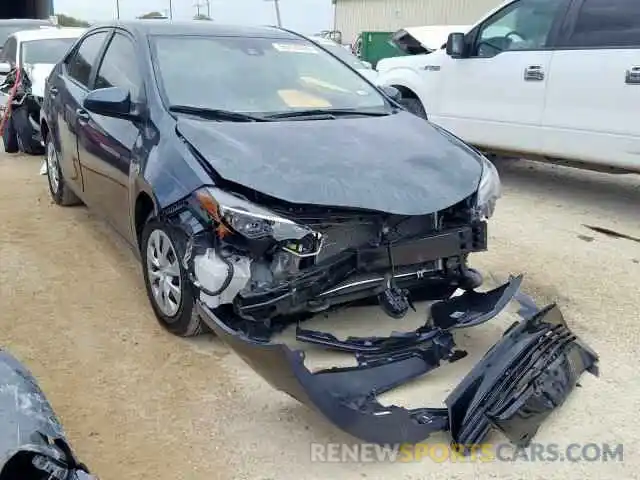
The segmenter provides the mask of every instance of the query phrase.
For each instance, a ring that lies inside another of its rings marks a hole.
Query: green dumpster
[[[396,32],[370,31],[364,31],[358,37],[355,46],[355,53],[361,60],[369,62],[375,68],[377,64],[381,59],[390,57],[405,56],[406,54],[390,42],[391,36]]]

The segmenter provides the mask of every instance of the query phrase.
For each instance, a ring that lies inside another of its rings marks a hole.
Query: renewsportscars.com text
[[[427,461],[441,462],[506,462],[622,462],[624,458],[623,444],[594,443],[571,443],[562,445],[555,443],[532,443],[526,447],[517,447],[509,443],[485,444],[475,445],[465,449],[463,445],[455,445],[440,443],[430,443],[390,445],[382,445],[361,443],[353,444],[331,443],[312,443],[310,447],[311,462],[343,463],[354,462],[361,463],[374,462],[401,463]]]

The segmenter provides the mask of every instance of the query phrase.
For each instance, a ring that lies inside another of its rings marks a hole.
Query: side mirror
[[[397,102],[402,98],[402,94],[401,94],[400,90],[395,87],[391,86],[381,86],[380,88],[384,94],[393,100]]]
[[[465,53],[465,35],[462,33],[451,33],[448,37],[446,45],[446,53],[453,58],[463,58]]]
[[[368,69],[373,69],[373,64],[372,66],[371,62],[361,60],[361,63]]]
[[[12,68],[10,64],[6,62],[0,62],[0,75],[6,75],[10,72]]]
[[[129,92],[117,87],[111,87],[94,90],[88,93],[83,102],[83,107],[87,110],[96,114],[110,117],[133,120],[138,116],[132,110],[132,104]]]

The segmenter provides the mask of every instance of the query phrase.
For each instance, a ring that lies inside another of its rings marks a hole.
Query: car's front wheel
[[[52,198],[57,205],[66,206],[76,205],[82,202],[67,185],[63,176],[59,160],[59,156],[51,135],[48,135],[46,141],[46,149],[45,151],[47,167],[47,175],[50,193]]]
[[[141,244],[141,253],[144,279],[148,298],[155,314],[160,324],[173,334],[183,337],[190,337],[206,332],[207,328],[197,314],[194,307],[194,299],[195,293],[187,272],[182,263],[186,248],[186,235],[181,230],[156,219],[152,218],[147,221],[142,233]]]

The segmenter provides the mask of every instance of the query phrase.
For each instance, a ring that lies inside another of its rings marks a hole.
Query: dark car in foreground
[[[491,423],[515,437],[531,435],[546,415],[566,397],[583,369],[595,370],[596,355],[571,335],[556,307],[529,309],[521,325],[513,329],[448,399],[448,409],[407,410],[380,406],[374,396],[465,354],[456,348],[451,331],[480,324],[496,316],[518,292],[521,276],[489,292],[477,292],[482,276],[468,266],[469,254],[487,249],[487,223],[501,190],[497,171],[487,159],[449,133],[407,112],[396,103],[394,89],[380,90],[331,53],[295,33],[272,27],[232,27],[203,22],[178,23],[141,21],[92,27],[50,75],[43,108],[49,185],[53,200],[62,206],[83,202],[104,217],[134,248],[141,260],[149,300],[159,322],[176,335],[188,336],[212,329],[274,386],[315,407],[342,428],[366,440],[418,441],[432,431],[449,429],[456,440],[480,441],[489,429],[487,394],[499,420]],[[317,313],[373,301],[393,318],[403,318],[418,300],[431,300],[430,317],[420,330],[386,338],[338,338],[330,333],[302,329],[305,320]],[[303,364],[304,354],[270,340],[273,333],[298,322],[298,340],[356,355],[359,367],[311,373]],[[543,391],[563,385],[554,405],[542,405],[526,386],[535,377]],[[526,422],[519,421],[520,410],[535,407],[538,414]],[[505,371],[517,373],[504,384]]]

